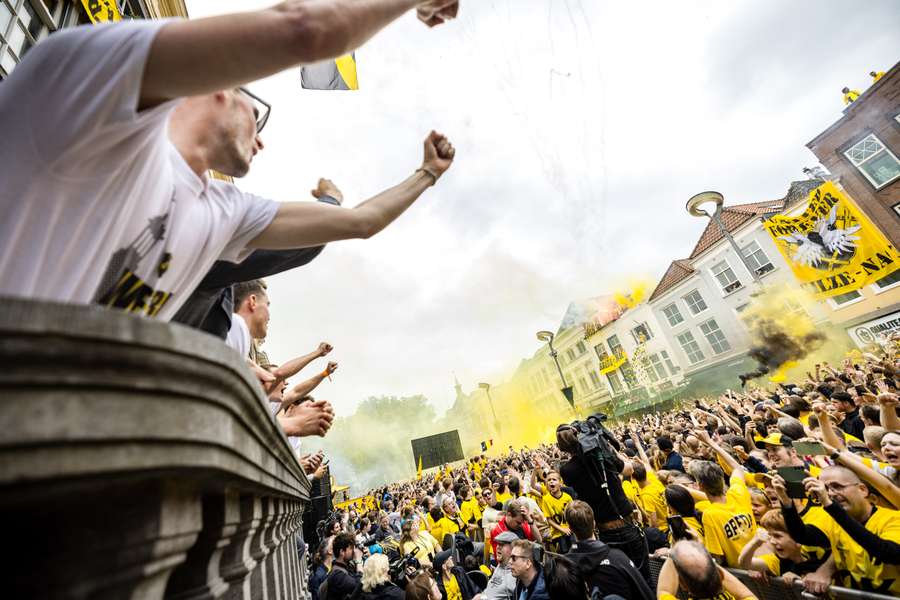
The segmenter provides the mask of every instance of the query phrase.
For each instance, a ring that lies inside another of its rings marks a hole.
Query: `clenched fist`
[[[442,134],[432,131],[426,139],[424,143],[424,148],[422,169],[432,175],[436,180],[440,178],[442,174],[448,170],[452,164],[455,157],[455,149],[448,139]]]

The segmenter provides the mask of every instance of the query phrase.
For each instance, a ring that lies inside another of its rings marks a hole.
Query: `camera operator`
[[[389,573],[390,568],[388,557],[382,554],[375,554],[366,561],[363,567],[361,582],[362,594],[358,597],[362,600],[403,600],[404,596],[403,590],[391,581]]]
[[[561,465],[559,470],[565,483],[574,489],[579,499],[587,503],[593,509],[599,540],[624,552],[649,582],[650,576],[648,557],[649,551],[642,529],[632,521],[633,506],[628,500],[623,490],[620,476],[625,464],[616,454],[619,444],[602,425],[589,423],[596,431],[599,448],[586,455],[579,441],[578,430],[574,424],[562,424],[556,430],[557,444],[560,450],[570,455],[571,459]]]
[[[319,600],[343,600],[356,591],[359,585],[360,578],[354,557],[357,550],[355,537],[350,533],[343,532],[335,536],[332,543],[332,549],[334,558],[331,570],[326,580],[319,589]]]

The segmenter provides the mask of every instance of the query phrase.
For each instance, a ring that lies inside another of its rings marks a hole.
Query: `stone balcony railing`
[[[297,540],[310,486],[286,439],[270,415],[257,383],[239,357],[216,339],[191,329],[95,308],[2,299],[0,313],[0,513],[2,517],[4,598],[43,598],[266,598],[284,600],[308,598],[306,570],[298,555]]]

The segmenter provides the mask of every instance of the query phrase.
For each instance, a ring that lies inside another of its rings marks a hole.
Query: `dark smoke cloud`
[[[776,370],[789,361],[798,361],[820,348],[826,340],[826,334],[818,332],[813,332],[800,336],[793,335],[786,331],[771,319],[761,318],[754,323],[753,334],[758,343],[750,350],[749,355],[756,360],[759,366],[756,370],[739,375],[742,386],[748,381],[767,374],[772,370]]]

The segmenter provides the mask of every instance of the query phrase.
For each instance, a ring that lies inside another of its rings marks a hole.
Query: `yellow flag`
[[[418,463],[416,479],[421,481],[422,475],[422,457],[420,454]]]
[[[796,217],[776,215],[766,220],[764,225],[801,285],[819,300],[859,289],[889,275],[900,267],[900,255],[883,234],[859,209],[851,199],[829,181],[812,191],[804,212]]]
[[[122,18],[115,0],[82,0],[82,4],[88,16],[92,23],[119,22]]]

